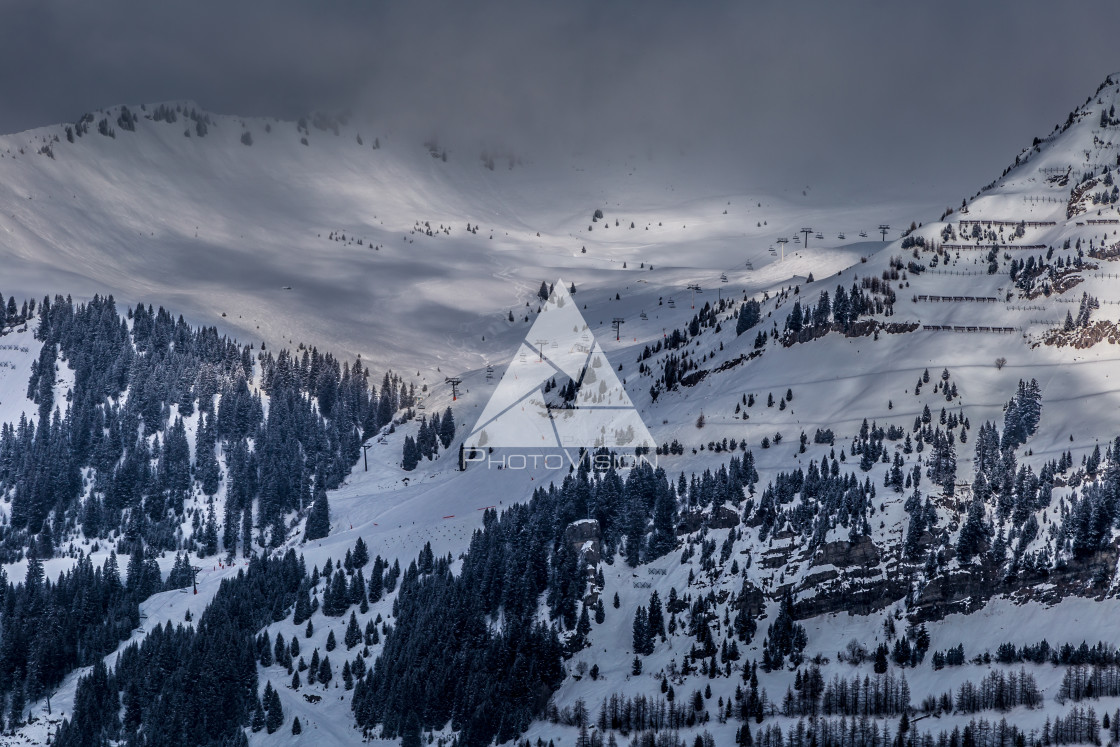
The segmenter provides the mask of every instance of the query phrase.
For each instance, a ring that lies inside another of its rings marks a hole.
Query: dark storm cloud
[[[859,189],[949,200],[991,179],[1032,136],[1045,134],[1120,64],[1114,41],[1120,26],[1120,5],[1114,2],[900,3],[481,2],[204,2],[168,3],[8,1],[0,12],[0,132],[74,119],[80,112],[116,103],[190,98],[217,112],[295,116],[311,108],[354,108],[396,132],[505,146],[522,151],[551,146],[563,151],[645,146],[718,156],[729,170],[741,170],[754,184]]]

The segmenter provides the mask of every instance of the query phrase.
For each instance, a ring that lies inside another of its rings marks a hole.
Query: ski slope
[[[118,126],[121,106],[95,113],[88,133],[68,143],[65,124],[0,137],[0,257],[5,269],[0,287],[5,294],[71,293],[78,298],[111,291],[122,304],[155,301],[184,314],[192,323],[215,324],[245,340],[287,346],[302,341],[402,371],[450,366],[458,370],[501,359],[514,338],[505,321],[511,309],[517,317],[542,283],[562,275],[582,288],[650,287],[667,296],[697,279],[710,284],[724,270],[744,289],[786,280],[807,266],[842,266],[857,252],[838,239],[885,221],[902,225],[915,209],[909,205],[826,206],[808,197],[777,199],[742,178],[713,180],[681,158],[625,155],[607,160],[585,156],[535,161],[531,154],[488,170],[477,148],[451,149],[446,161],[433,157],[423,143],[353,122],[330,129],[298,129],[298,123],[213,115],[203,138],[183,113],[174,123],[149,119],[156,107],[133,107],[135,132]],[[768,251],[779,236],[793,236],[806,220],[828,237],[809,240],[812,253],[778,264]],[[103,118],[115,132],[114,138],[97,133]],[[185,112],[197,109],[190,102],[170,105]],[[596,208],[605,211],[603,221],[591,221]]]

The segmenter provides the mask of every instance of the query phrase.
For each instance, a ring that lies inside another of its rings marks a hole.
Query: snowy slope
[[[533,296],[541,280],[575,281],[577,303],[658,443],[680,440],[686,453],[659,457],[670,476],[719,467],[727,457],[699,447],[727,437],[748,442],[764,487],[781,471],[818,462],[834,448],[812,443],[800,454],[797,435],[831,427],[837,452],[850,444],[864,420],[911,429],[925,406],[969,418],[971,437],[986,419],[998,423],[1019,379],[1037,378],[1044,394],[1041,426],[1017,458],[1036,470],[1068,449],[1076,462],[1117,435],[1120,388],[1116,335],[1088,347],[1047,344],[1085,291],[1100,299],[1092,321],[1120,323],[1120,265],[1087,252],[1120,244],[1119,204],[1086,204],[1073,193],[1084,176],[1120,159],[1120,126],[1100,124],[1100,113],[1120,101],[1120,86],[1109,84],[1071,117],[1069,126],[1020,154],[1019,164],[943,221],[925,215],[917,257],[900,243],[815,241],[779,263],[767,251],[773,239],[805,225],[835,225],[826,235],[897,221],[894,207],[856,215],[725,192],[684,200],[668,195],[657,166],[632,165],[634,177],[569,178],[532,163],[491,172],[466,155],[442,162],[412,144],[357,145],[355,128],[313,133],[306,148],[291,123],[247,122],[254,145],[243,147],[237,118],[217,118],[208,135],[222,146],[209,152],[177,125],[141,121],[136,131],[57,142],[49,159],[30,147],[51,130],[9,137],[5,205],[0,248],[15,264],[15,288],[111,289],[128,298],[143,297],[272,341],[320,341],[417,374],[417,382],[431,385],[426,412],[453,405],[463,438],[481,412],[534,315]],[[462,552],[485,507],[525,498],[536,485],[561,480],[567,469],[455,471],[454,448],[409,474],[398,469],[402,443],[413,423],[377,440],[368,459],[331,498],[332,535],[299,548],[310,566],[341,557],[360,535],[375,553],[407,563],[427,540],[438,554]],[[690,565],[675,552],[647,566],[604,565],[606,600],[618,593],[621,603],[568,666],[598,664],[602,678],[570,677],[554,698],[561,710],[583,699],[595,717],[602,697],[615,693],[660,695],[660,675],[692,645],[686,636],[659,643],[639,676],[630,675],[632,613],[652,592],[738,591],[744,575],[767,594],[767,616],[743,658],[757,658],[780,588],[812,601],[823,566],[784,540],[759,541],[756,529],[741,527],[732,557],[757,560],[734,576],[726,568],[689,586]],[[636,360],[642,349],[693,318],[688,283],[704,286],[695,306],[721,298],[764,297],[762,330],[781,329],[795,299],[814,303],[818,292],[887,272],[895,256],[928,268],[890,281],[898,296],[894,315],[878,322],[913,325],[914,330],[848,338],[837,333],[786,347],[771,339],[753,359],[755,329],[737,338],[730,314],[691,344],[707,373],[698,383],[652,397]],[[964,642],[969,658],[1004,643],[1109,641],[1116,610],[1114,577],[1103,600],[1077,595],[1058,602],[996,594],[981,611],[930,621],[931,652]],[[808,655],[827,656],[826,677],[871,672],[839,661],[836,655],[853,637],[873,649],[889,616],[906,628],[903,599],[887,598],[869,615],[832,612],[807,619]],[[292,692],[280,667],[260,672],[278,688],[287,719],[299,715],[306,736],[337,744],[356,740],[348,698],[337,682],[330,687]],[[1030,297],[1009,278],[1009,261],[1048,253],[1073,260],[1079,239],[1086,255],[1069,290]],[[891,574],[907,524],[903,494],[883,488],[884,464],[864,475],[878,487],[871,538],[885,556],[880,573]],[[994,665],[976,664],[934,672],[927,660],[907,675],[914,703],[979,678]],[[186,604],[196,611],[230,569],[213,569],[201,578],[198,600],[171,591],[146,602],[148,620],[181,619]],[[1007,716],[1030,729],[1067,708],[1053,702],[1063,669],[1034,666],[1047,707]],[[268,629],[322,650],[330,625],[341,639],[347,617],[329,622],[317,613],[312,641],[287,621]],[[681,698],[708,684],[726,703],[742,679],[692,676],[673,684]],[[959,395],[951,399],[915,384],[927,368],[935,379],[945,367]],[[998,271],[988,273],[988,241],[967,238],[974,221],[996,234]],[[762,685],[778,704],[794,675],[787,671],[764,675]],[[575,729],[541,721],[525,736],[574,740]],[[958,483],[972,483],[972,440],[957,447]],[[228,269],[255,261],[265,266],[234,289]],[[417,220],[453,225],[451,236],[410,233]],[[285,731],[251,735],[254,745],[296,741]],[[736,724],[712,721],[704,727],[729,744]],[[452,404],[443,376],[462,376],[464,393]],[[596,206],[602,206],[611,228],[586,229]],[[364,238],[365,246],[325,239],[332,230]],[[939,503],[941,524],[955,527],[960,512]],[[747,393],[759,399],[745,419],[734,411]],[[360,617],[360,624],[392,609],[388,598]],[[788,389],[795,395],[784,410],[765,404]],[[969,721],[959,714],[937,719],[935,731]],[[52,704],[67,711],[74,676]],[[1062,488],[1046,513],[1051,521],[1070,489]],[[614,316],[627,319],[618,341],[608,329]],[[1091,703],[1100,713],[1120,705],[1115,698]],[[0,407],[21,388],[5,382]],[[783,443],[764,449],[762,439],[781,432]],[[757,559],[775,551],[782,559],[770,568]],[[163,171],[173,161],[186,171],[170,179]],[[714,529],[709,536],[721,545],[729,530]],[[316,704],[301,697],[309,691],[325,696]]]
[[[476,149],[452,149],[445,163],[417,141],[353,122],[334,130],[296,123],[206,114],[207,134],[199,138],[185,103],[175,123],[151,119],[156,107],[130,107],[137,120],[134,132],[119,127],[120,107],[94,113],[86,134],[68,142],[64,125],[0,137],[0,257],[5,265],[0,288],[5,294],[73,293],[76,298],[112,291],[123,304],[154,300],[183,313],[194,323],[216,324],[246,340],[264,339],[275,345],[304,341],[402,370],[450,365],[462,369],[502,357],[515,335],[504,337],[506,315],[530,301],[541,281],[563,276],[581,287],[613,288],[642,281],[668,295],[697,279],[710,284],[725,269],[747,288],[793,276],[797,263],[776,269],[769,251],[778,236],[792,236],[805,220],[828,235],[810,248],[825,247],[829,265],[846,262],[851,252],[834,251],[876,223],[909,221],[913,205],[821,206],[808,197],[777,199],[726,178],[714,183],[699,169],[675,160],[623,154],[610,160],[581,156],[537,163],[528,153],[510,168],[502,159],[490,171]],[[743,276],[748,260],[762,277]],[[102,118],[115,136],[97,134]],[[592,224],[595,209],[605,210],[606,220]]]
[[[30,418],[36,415],[38,408],[27,396],[28,381],[32,363],[38,359],[41,343],[35,340],[32,329],[28,328],[20,330],[10,330],[8,334],[0,335],[0,422],[9,423],[17,423],[23,414]]]

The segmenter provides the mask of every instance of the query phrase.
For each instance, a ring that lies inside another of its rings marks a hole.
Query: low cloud
[[[1044,135],[1107,74],[1120,66],[1113,39],[1120,17],[1116,3],[1086,2],[1075,8],[1034,0],[1012,4],[825,3],[523,2],[301,3],[286,1],[159,3],[14,0],[6,5],[0,33],[0,131],[8,132],[75,118],[80,112],[119,103],[188,99],[219,112],[295,117],[311,109],[350,109],[394,133],[532,152],[656,149],[700,155],[761,188],[799,189],[806,184],[835,196],[887,194],[953,202],[993,178],[1034,135]]]

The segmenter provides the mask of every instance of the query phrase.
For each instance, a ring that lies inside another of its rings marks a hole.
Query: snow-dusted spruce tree
[[[330,526],[328,498],[325,489],[318,487],[316,491],[316,496],[309,513],[305,525],[305,539],[310,541],[328,536]]]

